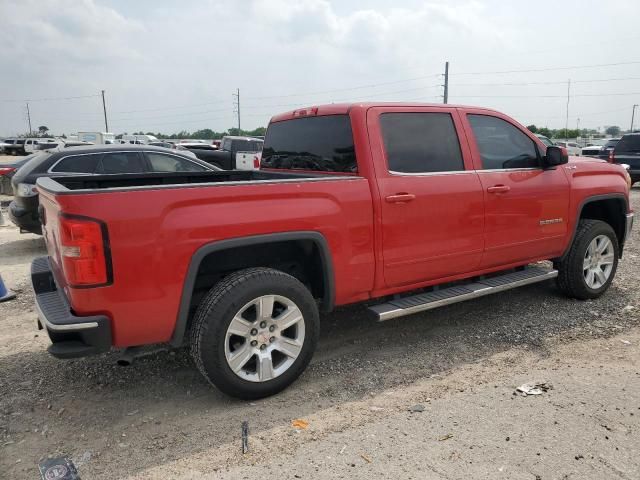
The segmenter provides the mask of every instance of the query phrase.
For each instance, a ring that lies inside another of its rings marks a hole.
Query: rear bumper
[[[42,229],[40,221],[38,217],[37,208],[33,210],[17,205],[15,200],[10,203],[8,211],[11,221],[22,230],[25,230],[32,233],[42,234]]]
[[[63,291],[57,288],[53,274],[51,270],[48,257],[38,257],[31,264],[31,278],[36,300],[36,307],[38,314],[38,328],[46,330],[52,342],[48,349],[49,353],[58,358],[76,358],[101,353],[110,350],[112,342],[110,319],[104,315],[97,315],[80,317],[73,314]]]

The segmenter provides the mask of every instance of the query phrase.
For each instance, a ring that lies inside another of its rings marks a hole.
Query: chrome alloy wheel
[[[614,247],[609,237],[602,235],[597,235],[590,243],[585,253],[583,265],[583,272],[585,281],[588,287],[595,290],[600,288],[606,283],[610,276],[613,269],[614,259]]]
[[[225,336],[225,356],[228,365],[237,376],[250,382],[264,382],[274,379],[288,370],[298,357],[303,347],[305,336],[305,322],[301,311],[293,301],[285,297],[277,295],[264,295],[250,301],[237,312],[230,323]]]

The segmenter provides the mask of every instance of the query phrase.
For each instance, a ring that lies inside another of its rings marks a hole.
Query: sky
[[[105,130],[100,91],[105,90],[109,130],[115,133],[146,131],[170,133],[210,128],[220,132],[237,125],[233,95],[239,88],[242,129],[266,126],[271,116],[294,108],[331,102],[390,101],[442,103],[444,63],[450,61],[449,103],[490,107],[504,112],[526,125],[595,128],[617,125],[629,129],[633,104],[640,104],[639,2],[635,0],[610,0],[606,2],[556,1],[397,0],[393,2],[378,0],[182,0],[178,2],[152,0],[0,0],[0,135],[12,135],[28,131],[26,105],[28,100],[33,129],[45,124],[55,134]],[[568,80],[572,82],[569,92],[569,117],[566,121]]]

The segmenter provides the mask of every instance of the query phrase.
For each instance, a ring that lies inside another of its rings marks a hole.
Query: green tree
[[[549,129],[546,127],[542,127],[538,129],[537,128],[537,132],[534,132],[546,137],[551,138],[553,137],[553,131]]]
[[[619,135],[621,131],[620,127],[616,126],[610,126],[606,128],[605,132],[606,134],[614,136],[618,136]]]
[[[39,126],[38,129],[39,134],[43,136],[49,131],[49,128],[47,126],[41,125],[43,126]]]
[[[538,128],[533,124],[528,126],[527,127],[528,131],[529,129],[533,134],[538,133]]]
[[[259,127],[251,131],[245,132],[250,136],[264,136],[266,132],[266,128],[264,127]]]

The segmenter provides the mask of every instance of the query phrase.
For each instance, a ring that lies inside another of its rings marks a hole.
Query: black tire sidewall
[[[225,393],[235,397],[247,399],[254,399],[272,395],[284,389],[297,379],[307,366],[310,361],[318,341],[319,331],[319,316],[316,303],[309,291],[295,278],[282,272],[266,269],[258,273],[251,273],[239,284],[220,297],[203,312],[205,324],[197,340],[200,344],[198,349],[202,368],[208,380]],[[244,380],[235,374],[228,365],[225,354],[225,339],[228,326],[236,313],[250,301],[263,295],[280,295],[293,301],[301,311],[305,322],[305,339],[299,356],[286,372],[267,382],[253,382]]]

